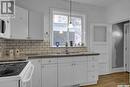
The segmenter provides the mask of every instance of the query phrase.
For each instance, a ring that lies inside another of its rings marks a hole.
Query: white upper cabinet
[[[43,40],[43,28],[42,24],[43,26],[42,20],[43,18],[42,13],[40,13],[33,11],[29,11],[26,9],[16,6],[15,17],[13,18],[8,19],[8,25],[3,37],[3,38],[14,39],[19,39],[34,40]]]
[[[15,9],[16,9],[15,14],[15,18],[11,18],[10,21],[10,32],[9,30],[10,34],[10,38],[13,39],[27,39],[28,37],[28,11],[27,10],[16,6]]]
[[[43,40],[43,28],[42,24],[43,26],[42,21],[42,14],[34,11],[29,11],[29,34],[28,32],[29,36],[28,34],[29,38],[27,39],[39,40]]]

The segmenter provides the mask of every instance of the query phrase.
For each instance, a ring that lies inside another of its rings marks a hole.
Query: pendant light
[[[70,7],[69,11],[70,9],[69,21],[69,26],[67,27],[72,28],[73,28],[72,19],[71,21],[72,13],[72,0],[70,0]]]

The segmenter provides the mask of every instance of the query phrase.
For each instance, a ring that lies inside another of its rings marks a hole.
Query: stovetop
[[[0,64],[0,77],[14,76],[19,75],[27,64],[28,62],[23,61],[25,62],[20,62],[10,63],[6,63]]]

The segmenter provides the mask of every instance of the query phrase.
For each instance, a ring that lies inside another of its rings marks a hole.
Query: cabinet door
[[[27,39],[28,35],[28,11],[22,8],[16,6],[15,18],[12,18],[10,24],[11,22],[11,33],[10,31],[11,35],[11,38],[14,39]]]
[[[87,79],[88,85],[91,85],[91,83],[95,83],[95,85],[98,79],[98,76],[96,71],[91,71],[89,72],[88,70],[88,76],[87,77],[88,81]]]
[[[72,65],[73,67],[72,63],[62,63],[64,64],[59,64],[58,67],[58,87],[64,87],[69,86],[74,84],[74,77],[73,73],[73,69]]]
[[[87,62],[76,62],[74,65],[74,84],[82,84],[87,82]]]
[[[43,26],[42,21],[42,14],[37,12],[31,11],[29,11],[29,39],[38,40],[43,40],[43,32],[42,27],[43,29],[42,24]]]
[[[42,87],[41,84],[41,79],[42,81],[41,74],[41,59],[33,59],[31,60],[30,60],[32,64],[33,64],[35,68],[34,67],[34,72],[32,78],[32,87]]]
[[[57,64],[51,64],[49,65],[42,65],[42,87],[57,87]]]

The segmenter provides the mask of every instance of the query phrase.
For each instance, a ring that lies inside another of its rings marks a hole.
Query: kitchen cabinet
[[[73,68],[73,64],[71,63],[62,63],[64,64],[59,64],[58,67],[58,87],[61,87],[74,85],[74,77]]]
[[[28,60],[32,62],[31,63],[34,65],[34,72],[32,76],[32,87],[42,87],[41,84],[42,84],[41,81],[42,81],[41,74],[42,70],[41,72],[41,59],[32,59]]]
[[[95,56],[88,56],[87,60],[88,58],[87,66],[88,64],[87,71],[87,79],[88,85],[92,84],[96,84],[98,79],[98,72],[99,74],[98,69],[99,71],[97,64],[98,66],[98,58]]]
[[[17,5],[15,8],[16,9],[15,14],[15,18],[10,18],[10,30],[8,31],[10,35],[9,39],[27,39],[28,37],[28,11],[26,9],[18,7]]]
[[[92,58],[90,57],[85,56],[81,56],[79,57],[75,57],[63,58],[59,58],[58,61],[58,83],[59,87],[64,87],[74,85],[79,85],[77,84],[83,85],[85,84],[90,85],[92,82],[93,84],[97,83],[98,78],[98,74],[96,66],[97,66],[96,63],[95,57],[93,57],[93,60],[87,58]]]
[[[28,38],[28,39],[37,40],[43,40],[43,28],[42,24],[43,26],[42,19],[42,14],[38,12],[33,11],[29,11],[29,30],[28,35],[29,33]]]
[[[58,78],[57,73],[58,75],[57,70],[57,59],[53,58],[51,59],[42,59],[42,87],[57,87],[57,82],[58,84],[57,80],[57,76]]]
[[[74,84],[83,84],[87,82],[87,72],[88,74],[87,69],[87,62],[75,62],[74,65],[73,69],[74,67]]]
[[[33,76],[33,87],[68,87],[74,85],[78,85],[82,86],[87,85],[96,84],[98,79],[98,67],[97,65],[98,61],[96,56],[73,56],[75,57],[70,57],[52,58],[34,59],[31,60],[31,61],[34,65],[35,66],[35,70]]]

